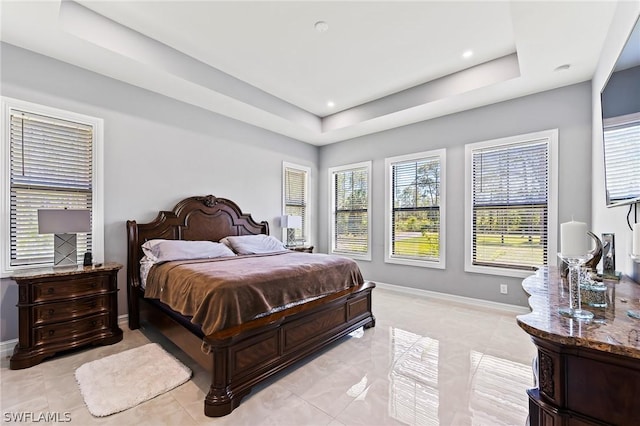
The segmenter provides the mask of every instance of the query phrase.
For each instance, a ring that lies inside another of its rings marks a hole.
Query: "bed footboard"
[[[375,326],[375,319],[371,310],[371,292],[376,284],[366,283],[356,291],[327,303],[319,303],[315,307],[270,321],[266,318],[264,323],[254,328],[231,336],[234,329],[206,339],[210,346],[213,364],[212,381],[209,392],[205,400],[205,416],[217,417],[229,414],[251,390],[253,386],[278,372],[316,352],[360,327],[369,328]]]

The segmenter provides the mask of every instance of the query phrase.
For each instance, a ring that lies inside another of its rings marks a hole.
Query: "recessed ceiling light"
[[[327,107],[332,108],[336,105],[335,104],[333,101],[328,101],[327,103]]]
[[[315,30],[320,33],[326,32],[327,31],[329,27],[327,22],[323,21],[317,21],[314,25]]]
[[[564,64],[555,68],[554,71],[559,72],[557,71],[561,71],[568,70],[569,69],[571,65],[569,64]]]
[[[469,50],[468,50],[464,52],[463,51],[462,57],[463,55],[463,58],[467,59],[471,57],[472,55],[473,57],[473,51]]]

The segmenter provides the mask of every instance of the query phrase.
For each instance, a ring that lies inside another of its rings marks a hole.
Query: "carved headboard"
[[[243,214],[239,207],[232,201],[211,195],[186,198],[179,202],[172,211],[160,211],[156,218],[150,223],[140,224],[133,220],[127,221],[127,245],[128,251],[127,264],[127,283],[129,291],[139,285],[140,275],[140,261],[143,256],[141,246],[144,242],[153,239],[194,240],[218,241],[226,236],[269,234],[268,222],[264,221],[258,223],[248,214]]]

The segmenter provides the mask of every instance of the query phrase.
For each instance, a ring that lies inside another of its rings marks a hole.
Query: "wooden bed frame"
[[[129,328],[133,330],[140,327],[141,322],[151,325],[211,373],[211,385],[204,402],[204,414],[211,417],[228,415],[251,390],[253,386],[296,362],[305,358],[360,327],[369,328],[376,325],[371,308],[371,294],[375,284],[367,282],[359,286],[254,320],[248,323],[205,336],[186,319],[157,300],[144,298],[144,291],[140,286],[140,260],[143,255],[140,245],[151,239],[201,240],[218,241],[227,236],[258,234],[269,234],[268,222],[255,222],[249,214],[243,214],[237,205],[229,200],[208,195],[203,197],[192,197],[179,202],[172,211],[163,211],[150,223],[138,224],[134,221],[127,221],[128,250],[127,288]]]

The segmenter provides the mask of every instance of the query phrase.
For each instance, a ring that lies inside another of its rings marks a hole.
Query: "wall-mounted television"
[[[640,19],[636,24],[618,58],[611,74],[601,93],[601,103],[602,111],[606,204],[610,207],[635,203],[640,203]]]

